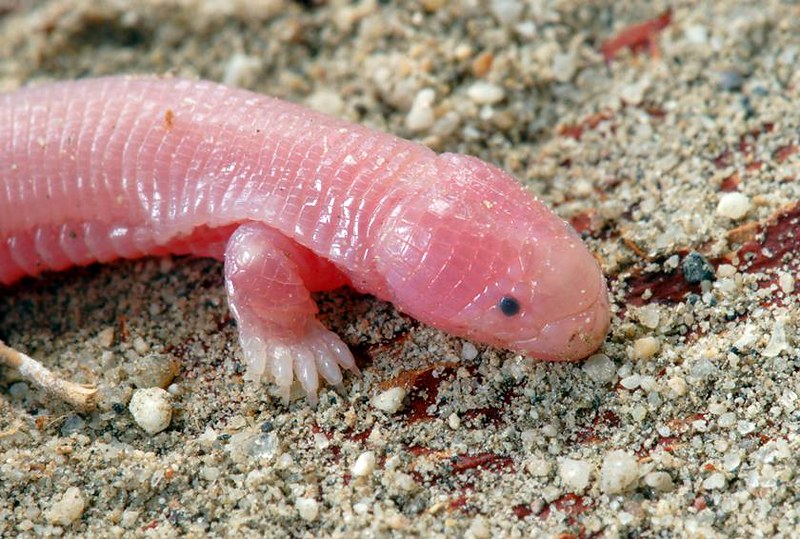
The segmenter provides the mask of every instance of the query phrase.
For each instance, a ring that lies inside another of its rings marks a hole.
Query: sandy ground
[[[581,231],[608,275],[614,301],[614,325],[601,353],[584,364],[543,364],[505,352],[471,345],[416,323],[383,303],[345,291],[319,297],[325,321],[355,349],[364,375],[347,379],[343,393],[325,389],[315,410],[302,399],[285,406],[264,387],[243,382],[234,324],[225,305],[220,264],[203,260],[144,260],[87,268],[27,281],[0,292],[0,337],[71,379],[100,386],[101,410],[81,415],[7,373],[0,373],[0,536],[458,536],[479,538],[534,535],[563,537],[786,536],[800,525],[798,304],[795,283],[799,190],[800,6],[788,1],[632,2],[567,0],[420,2],[117,0],[109,2],[0,0],[0,91],[34,83],[116,73],[167,73],[222,81],[290,99],[446,150],[469,153],[506,167]],[[174,399],[169,429],[151,436],[136,426],[126,405],[135,386],[165,385]],[[612,39],[637,23],[655,19],[671,7],[671,21],[644,46],[614,50]],[[393,386],[408,390],[402,408],[394,414],[377,410],[370,399]]]

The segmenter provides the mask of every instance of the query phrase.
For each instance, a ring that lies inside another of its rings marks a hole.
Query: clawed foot
[[[316,404],[320,376],[331,386],[341,386],[343,378],[341,367],[355,373],[359,372],[352,354],[348,348],[335,333],[331,332],[315,319],[310,319],[305,332],[291,337],[281,338],[252,334],[246,335],[247,331],[243,330],[240,339],[248,369],[245,378],[251,380],[269,379],[276,384],[282,397],[288,401],[293,380],[296,378],[306,393],[310,402]]]

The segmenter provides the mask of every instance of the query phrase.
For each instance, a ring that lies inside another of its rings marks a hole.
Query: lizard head
[[[507,173],[475,158],[453,154],[437,156],[431,175],[415,193],[392,211],[382,229],[376,248],[376,265],[384,281],[388,298],[403,311],[432,326],[475,341],[521,352],[545,360],[573,360],[586,357],[603,343],[609,323],[609,307],[605,281],[597,262],[572,228],[528,192]]]

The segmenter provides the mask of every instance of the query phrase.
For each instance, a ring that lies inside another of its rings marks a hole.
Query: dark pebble
[[[696,252],[690,252],[684,259],[682,263],[682,271],[686,282],[690,284],[697,284],[703,281],[709,281],[714,279],[715,273],[713,266],[700,254]]]

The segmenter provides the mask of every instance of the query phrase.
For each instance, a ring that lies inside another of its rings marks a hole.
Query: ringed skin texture
[[[388,301],[420,321],[464,338],[525,353],[544,360],[566,361],[584,358],[602,344],[610,321],[606,284],[599,267],[576,233],[508,174],[471,156],[437,153],[424,146],[275,99],[209,82],[141,77],[110,77],[52,84],[0,95],[0,284],[10,284],[25,276],[115,259],[171,254],[215,257],[224,260],[227,295],[238,326],[249,379],[273,381],[286,398],[295,379],[314,402],[321,379],[332,385],[342,384],[342,369],[358,372],[349,348],[315,318],[317,309],[309,293],[346,285]]]

